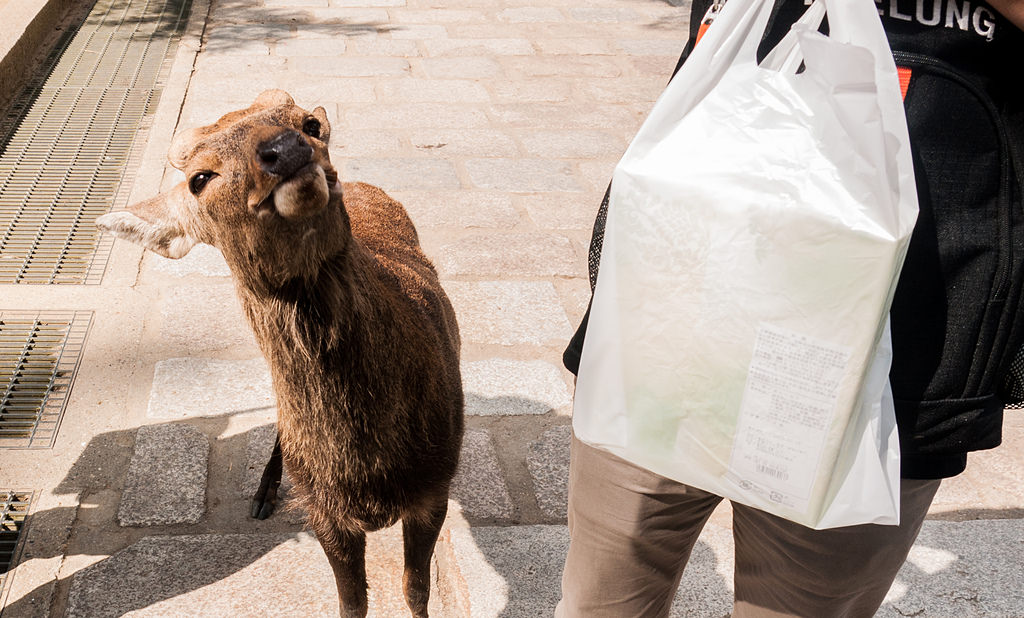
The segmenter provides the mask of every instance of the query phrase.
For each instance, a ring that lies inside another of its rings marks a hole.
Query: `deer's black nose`
[[[298,132],[289,130],[259,144],[257,150],[261,168],[267,173],[286,178],[292,175],[310,162],[313,151],[312,147],[306,142]]]

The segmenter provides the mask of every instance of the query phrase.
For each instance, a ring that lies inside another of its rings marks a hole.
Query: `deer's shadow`
[[[81,615],[74,607],[87,607],[87,615],[119,615],[149,606],[221,580],[247,567],[281,544],[300,537],[303,514],[283,508],[281,502],[271,520],[261,522],[249,517],[249,500],[273,445],[274,426],[266,423],[230,435],[229,418],[249,410],[222,416],[194,418],[145,426],[158,428],[188,425],[199,430],[210,443],[209,454],[199,453],[200,464],[206,464],[207,480],[203,489],[184,488],[202,494],[203,513],[198,520],[142,526],[123,526],[118,519],[124,514],[122,502],[139,428],[102,433],[92,438],[53,493],[60,495],[79,495],[79,505],[38,510],[31,508],[21,530],[21,546],[7,584],[14,596],[1,611],[4,618],[45,615],[51,602],[59,608],[67,598],[65,615]],[[65,556],[110,556],[68,576],[45,584],[21,595],[16,584],[19,564]],[[146,476],[154,483],[175,485],[176,469],[153,470]],[[175,520],[174,505],[164,521]],[[287,484],[282,493],[283,503],[289,497]]]
[[[229,414],[147,425],[156,428],[189,425],[200,430],[210,443],[204,514],[197,521],[144,526],[120,526],[118,517],[140,428],[103,433],[92,438],[53,493],[79,496],[79,505],[30,511],[21,531],[21,553],[8,576],[9,602],[0,612],[4,618],[45,615],[54,611],[70,616],[118,616],[142,609],[181,609],[182,603],[205,614],[214,609],[247,615],[266,613],[304,615],[338,611],[332,570],[312,533],[305,530],[302,513],[288,507],[290,488],[286,473],[276,511],[267,521],[250,518],[250,500],[274,444],[275,426],[267,420],[232,423],[232,418],[251,410]],[[99,561],[28,591],[17,585],[18,565],[41,559],[102,556]],[[472,510],[473,493],[494,479],[476,478],[482,473],[470,466],[460,468],[457,484],[462,488],[451,497]],[[386,578],[401,577],[401,534],[385,531],[387,551],[382,553],[384,564],[368,566],[368,570],[388,570]],[[304,605],[284,608],[274,589]],[[505,401],[521,407],[543,405],[531,400]],[[175,475],[173,470],[160,470],[155,479]],[[231,425],[257,423],[241,432]],[[244,578],[225,581],[245,570]],[[190,595],[188,600],[170,601],[183,595]],[[251,584],[251,591],[237,589]]]

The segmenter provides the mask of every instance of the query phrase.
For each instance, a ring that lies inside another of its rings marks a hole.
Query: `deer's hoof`
[[[260,520],[264,520],[270,517],[276,508],[277,498],[277,489],[273,487],[261,487],[253,497],[251,502],[250,517]]]
[[[265,520],[273,513],[275,506],[270,503],[261,503],[253,499],[250,516],[253,518],[260,520]]]

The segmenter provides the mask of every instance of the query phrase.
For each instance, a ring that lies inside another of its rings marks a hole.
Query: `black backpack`
[[[1024,185],[1024,81],[1019,62],[1024,58],[1024,33],[982,3],[933,3],[946,11],[937,15],[915,8],[922,3],[892,3],[880,9],[897,65],[907,76],[905,102],[921,210],[891,310],[894,356],[890,375],[900,428],[904,477],[948,476],[963,471],[968,451],[994,447],[1000,443],[1004,404],[1016,402],[1011,365],[1024,340],[1024,216],[1022,200]],[[949,7],[969,8],[969,15],[949,13]]]
[[[920,202],[920,213],[891,310],[894,358],[890,374],[901,437],[902,469],[904,478],[943,478],[963,472],[968,452],[999,445],[1004,404],[1022,401],[1024,381],[1011,371],[1012,361],[1024,342],[1024,213],[1022,209],[1024,134],[1024,33],[983,3],[910,1],[878,4],[905,89],[905,101]],[[805,9],[803,0],[779,1],[761,49],[762,55],[773,47]],[[607,205],[607,195],[597,219],[591,244],[591,285],[595,283]],[[710,0],[693,0],[689,41],[680,60],[680,66],[688,55]],[[568,369],[576,371],[587,322],[586,317],[563,356]]]

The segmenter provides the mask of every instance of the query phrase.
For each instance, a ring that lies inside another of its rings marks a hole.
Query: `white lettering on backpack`
[[[995,14],[988,8],[970,0],[914,0],[915,6],[913,11],[909,11],[909,0],[875,0],[879,15],[902,21],[915,22],[925,26],[935,27],[940,25],[946,28],[956,28],[965,32],[973,32],[989,41],[993,40],[995,32]]]

